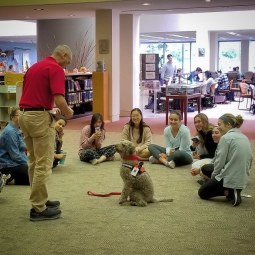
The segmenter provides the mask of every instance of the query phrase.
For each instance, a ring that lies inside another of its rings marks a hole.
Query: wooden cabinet
[[[18,106],[21,95],[22,90],[22,86],[10,85],[1,85],[0,88],[0,126],[4,126],[4,123],[8,122],[10,120],[9,117],[11,107]]]
[[[101,113],[105,121],[109,120],[109,85],[108,81],[109,79],[108,72],[93,72],[92,78],[93,82],[93,113]]]
[[[78,117],[84,115],[88,115],[92,113],[93,90],[92,75],[92,73],[71,73],[66,75],[65,90],[66,91],[65,96],[66,100],[68,104],[74,111],[74,117]]]

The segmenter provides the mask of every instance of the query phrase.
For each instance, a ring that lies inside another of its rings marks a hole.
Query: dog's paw
[[[130,202],[129,201],[125,201],[121,203],[120,202],[118,203],[122,206],[129,206],[130,204]]]
[[[143,207],[147,206],[147,202],[145,201],[141,201],[135,202],[137,201],[132,201],[131,200],[130,205],[135,206]]]
[[[128,199],[120,199],[119,202],[119,204],[123,204],[129,201],[126,200]]]

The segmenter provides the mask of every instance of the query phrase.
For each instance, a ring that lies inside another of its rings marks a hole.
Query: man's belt
[[[28,111],[49,111],[49,109],[41,108],[20,108],[20,111],[25,111],[23,112]]]

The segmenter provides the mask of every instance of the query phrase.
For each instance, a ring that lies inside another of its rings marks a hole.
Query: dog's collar
[[[124,156],[123,159],[123,160],[127,160],[128,162],[128,160],[133,161],[139,161],[140,160],[138,156],[136,155],[132,155],[128,156]]]
[[[144,166],[143,168],[141,163],[140,165],[141,161],[139,164],[131,165],[133,164],[123,163],[122,162],[122,166],[129,168],[131,171],[135,168],[138,168],[139,170],[138,174],[140,174],[144,172],[145,172]]]

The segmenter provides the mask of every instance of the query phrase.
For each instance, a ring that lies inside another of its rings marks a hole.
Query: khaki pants
[[[24,139],[27,147],[28,152],[29,178],[31,188],[31,192],[30,199],[32,206],[37,212],[41,212],[46,209],[45,203],[48,199],[47,184],[48,179],[52,171],[52,167],[54,156],[54,150],[55,132],[54,125],[55,121],[48,111],[30,111],[22,112],[19,118],[19,124],[22,131],[24,135]]]

